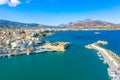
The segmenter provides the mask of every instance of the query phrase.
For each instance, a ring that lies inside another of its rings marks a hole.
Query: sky
[[[36,23],[50,25],[57,25],[65,23],[66,24],[72,21],[75,21],[89,19],[97,19],[110,22],[116,23],[120,23],[120,0],[0,0],[0,19],[15,21],[27,23]]]

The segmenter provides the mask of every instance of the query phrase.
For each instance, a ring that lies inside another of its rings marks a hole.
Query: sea
[[[70,47],[64,52],[48,52],[36,53],[29,55],[25,55],[15,56],[11,58],[0,58],[0,80],[110,80],[110,78],[107,71],[108,65],[106,64],[101,60],[100,59],[97,54],[97,51],[93,50],[86,49],[84,46],[91,43],[95,42],[99,40],[103,40],[108,42],[110,44],[101,47],[111,50],[117,54],[118,55],[120,55],[120,31],[111,31],[113,30],[106,31],[102,30],[104,31],[63,31],[53,32],[56,33],[52,36],[49,36],[42,39],[44,41],[48,40],[51,42],[62,42],[60,41],[66,42],[70,42]],[[95,32],[100,32],[100,34],[95,34]]]

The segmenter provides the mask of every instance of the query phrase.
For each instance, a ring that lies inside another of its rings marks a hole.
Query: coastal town
[[[69,47],[70,43],[68,42],[60,42],[50,43],[48,39],[48,41],[44,41],[41,39],[47,36],[51,36],[54,34],[50,32],[46,32],[46,30],[44,29],[34,29],[28,28],[26,29],[0,29],[0,57],[9,57],[17,55],[25,54],[29,55],[29,54],[42,52],[51,51],[65,51],[66,48]]]
[[[105,64],[109,64],[107,65],[109,66],[107,70],[108,70],[108,73],[111,78],[111,80],[120,80],[120,57],[115,53],[111,51],[104,48],[100,47],[100,45],[106,45],[109,43],[106,41],[97,41],[97,42],[90,44],[89,44],[84,47],[88,49],[93,49],[98,51],[98,53],[97,53],[101,60],[103,60]]]
[[[0,80],[120,80],[120,0],[0,0]]]

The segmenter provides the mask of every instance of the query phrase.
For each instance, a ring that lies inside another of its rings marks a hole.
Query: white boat
[[[99,57],[102,57],[102,55],[98,54]]]
[[[94,34],[102,34],[99,32],[94,32]]]
[[[41,50],[36,50],[33,52],[37,53],[42,52],[46,52],[48,50],[43,49],[45,50],[41,49],[43,50],[39,49]]]
[[[98,55],[101,53],[97,52]]]
[[[100,58],[100,60],[103,60],[103,58]]]
[[[53,50],[47,49],[43,48],[45,49],[41,48],[38,48],[40,49],[34,51],[35,53],[44,52],[51,51]]]
[[[29,55],[29,52],[27,52],[27,55]]]
[[[105,59],[103,63],[106,64],[106,63]]]

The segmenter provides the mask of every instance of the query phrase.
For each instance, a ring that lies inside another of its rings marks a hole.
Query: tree
[[[35,37],[39,37],[39,34],[37,33],[33,36]]]
[[[44,44],[43,43],[42,41],[37,44],[40,45],[40,46]]]
[[[8,45],[9,48],[12,48],[12,46],[10,42]]]

